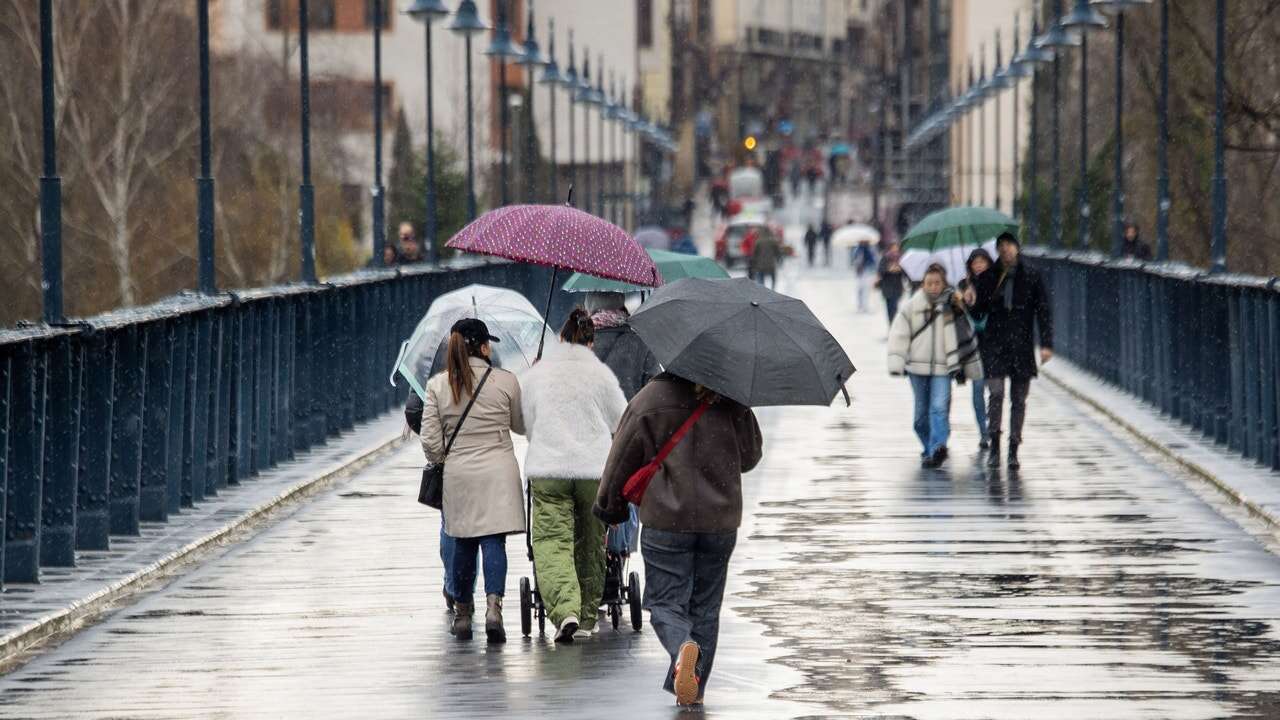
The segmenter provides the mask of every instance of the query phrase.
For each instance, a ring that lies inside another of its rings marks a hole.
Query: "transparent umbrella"
[[[410,338],[403,343],[393,370],[392,381],[396,372],[402,375],[418,395],[425,398],[425,386],[432,375],[444,369],[437,360],[446,344],[450,329],[457,320],[471,316],[483,320],[491,333],[501,341],[492,345],[496,365],[514,372],[528,367],[537,355],[541,333],[545,333],[543,317],[524,296],[514,290],[476,284],[442,295],[434,301]]]

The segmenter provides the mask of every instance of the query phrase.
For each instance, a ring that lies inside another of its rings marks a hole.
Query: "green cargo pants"
[[[538,588],[552,624],[558,626],[569,615],[575,615],[581,623],[590,623],[596,620],[604,588],[605,563],[604,526],[591,512],[599,486],[599,480],[531,479],[532,505],[532,540]]]

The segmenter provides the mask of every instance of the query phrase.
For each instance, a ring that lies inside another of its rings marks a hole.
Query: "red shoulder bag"
[[[640,505],[648,486],[670,454],[710,406],[710,402],[703,400],[691,415],[663,446],[657,455],[651,462],[634,472],[625,483],[621,495],[629,502],[636,505]]]

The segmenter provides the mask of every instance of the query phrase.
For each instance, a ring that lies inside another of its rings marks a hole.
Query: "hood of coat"
[[[529,446],[525,467],[527,477],[543,479],[598,479],[601,475],[618,422],[627,404],[614,373],[587,346],[559,343],[545,353],[543,360],[521,374],[522,406]]]

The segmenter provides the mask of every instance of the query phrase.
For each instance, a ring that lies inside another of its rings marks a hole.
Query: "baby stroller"
[[[642,625],[641,589],[638,573],[634,572],[627,573],[629,557],[636,549],[639,529],[638,517],[634,506],[631,506],[631,518],[628,522],[608,530],[604,539],[606,543],[606,564],[605,587],[601,604],[606,606],[614,630],[620,627],[623,605],[629,605],[631,623],[634,630],[640,632]],[[542,598],[537,588],[537,568],[534,562],[532,583],[529,577],[522,577],[519,584],[521,627],[522,635],[527,638],[532,635],[533,619],[537,619],[539,636],[545,636],[547,614]],[[527,495],[526,510],[526,541],[528,557],[533,563],[532,530],[532,499],[530,491]]]

